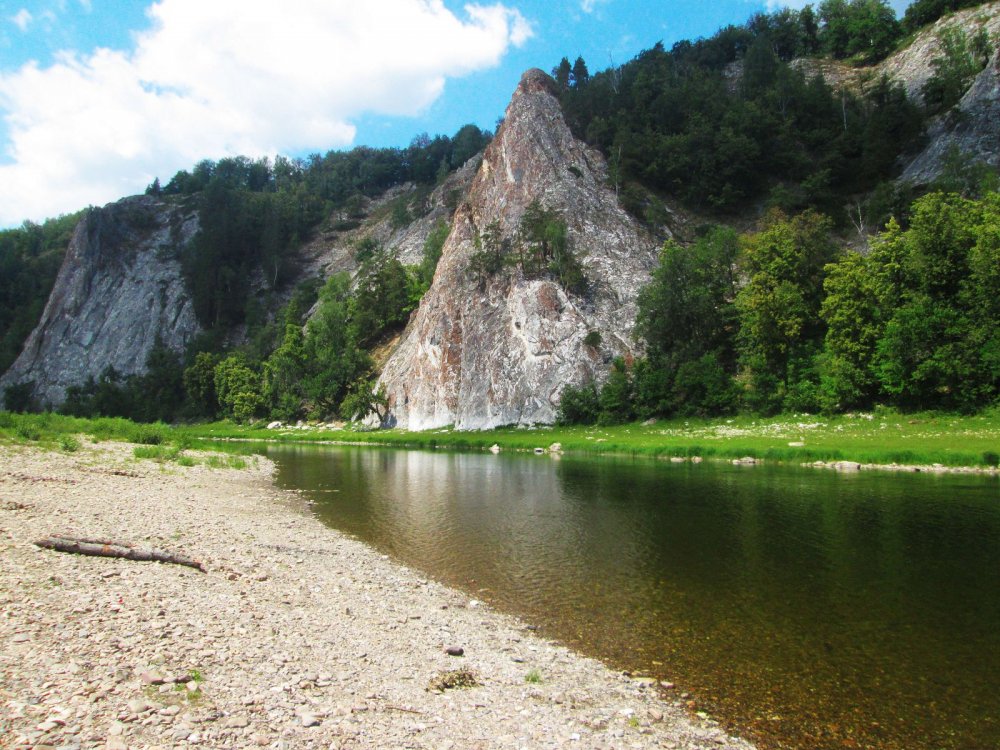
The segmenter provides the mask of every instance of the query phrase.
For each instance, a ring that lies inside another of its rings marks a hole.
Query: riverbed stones
[[[265,459],[244,470],[167,466],[133,459],[131,447],[85,441],[73,455],[0,446],[0,742],[10,737],[13,747],[52,746],[84,750],[174,748],[366,748],[411,747],[494,748],[507,747],[652,748],[661,747],[749,749],[748,743],[724,736],[721,745],[676,704],[593,661],[542,639],[521,623],[403,567],[319,523],[298,495],[274,489]],[[178,566],[68,555],[33,547],[32,540],[54,532],[96,537],[125,538],[195,556],[205,562],[207,574]],[[479,686],[427,690],[430,682],[461,664]],[[459,662],[444,651],[459,644],[465,656]],[[525,674],[537,669],[542,683],[526,684]],[[11,509],[14,497],[32,511]]]

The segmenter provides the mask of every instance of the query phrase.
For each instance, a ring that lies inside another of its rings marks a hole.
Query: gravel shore
[[[525,625],[395,563],[357,541],[324,527],[295,494],[276,490],[271,481],[272,464],[261,458],[244,470],[136,461],[130,445],[85,443],[73,454],[0,446],[0,747],[23,748],[456,748],[723,748],[751,750],[749,743],[728,736],[712,720],[687,712],[655,681],[630,678],[537,636]],[[52,534],[112,539],[187,555],[203,562],[207,573],[178,565],[81,556],[40,549],[32,542]]]

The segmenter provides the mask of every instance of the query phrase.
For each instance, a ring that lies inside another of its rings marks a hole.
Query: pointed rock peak
[[[657,257],[656,243],[618,204],[603,156],[574,138],[562,114],[555,81],[539,69],[525,72],[496,134],[487,149],[465,202],[458,208],[431,286],[380,376],[389,401],[389,424],[416,430],[452,425],[459,429],[483,429],[502,425],[553,423],[564,386],[604,380],[614,357],[637,354],[630,336],[635,323],[637,291],[646,284]],[[585,288],[567,289],[553,269],[554,260],[535,261],[542,246],[528,244],[520,225],[527,208],[536,202],[555,214],[565,227],[564,245],[586,279]]]
[[[533,68],[526,71],[522,76],[517,89],[518,93],[548,93],[554,96],[558,93],[555,81],[550,76],[540,69]]]

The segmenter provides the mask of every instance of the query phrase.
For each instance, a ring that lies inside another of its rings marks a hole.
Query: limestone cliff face
[[[41,320],[26,342],[21,355],[0,380],[0,388],[32,380],[38,401],[54,406],[63,403],[67,386],[83,384],[89,377],[97,378],[109,366],[124,376],[144,372],[146,360],[159,334],[166,346],[179,351],[200,330],[184,286],[178,256],[182,247],[191,240],[197,229],[197,219],[151,197],[138,196],[90,211],[76,228]]]
[[[945,16],[918,34],[910,45],[889,57],[874,69],[875,76],[868,76],[869,81],[873,82],[883,75],[901,83],[905,89],[909,98],[919,103],[923,100],[922,89],[934,73],[933,60],[942,54],[940,41],[942,33],[949,28],[957,28],[970,37],[983,27],[992,40],[1000,33],[1000,2],[991,2]]]
[[[563,386],[605,377],[611,357],[634,353],[630,337],[635,321],[637,296],[656,262],[657,245],[618,204],[614,191],[608,188],[604,157],[575,139],[565,123],[549,77],[537,69],[524,74],[496,136],[485,153],[466,201],[458,208],[434,280],[380,377],[390,399],[390,423],[415,430],[454,424],[458,429],[483,429],[501,425],[553,422]],[[567,222],[569,243],[584,267],[591,288],[585,296],[570,295],[554,279],[525,277],[519,269],[507,269],[481,283],[469,272],[479,233],[496,221],[505,237],[514,237],[525,208],[535,200]],[[587,346],[583,341],[593,330],[601,335],[599,347]]]
[[[928,145],[906,168],[901,179],[916,184],[928,184],[940,175],[949,150],[956,148],[966,156],[977,162],[985,163],[995,168],[1000,168],[1000,50],[998,50],[984,70],[979,74],[954,110],[932,122],[928,130]]]

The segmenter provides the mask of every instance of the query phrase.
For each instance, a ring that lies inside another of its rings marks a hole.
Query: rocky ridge
[[[485,153],[466,201],[458,208],[433,283],[380,376],[390,401],[390,423],[408,429],[424,429],[453,424],[460,429],[483,429],[501,425],[553,422],[562,387],[605,377],[611,357],[634,355],[637,346],[630,338],[635,320],[638,291],[646,284],[657,257],[657,243],[618,204],[602,155],[574,138],[566,125],[550,78],[538,69],[524,74],[499,129]],[[487,226],[496,222],[505,238],[514,238],[525,209],[536,199],[547,210],[555,210],[566,223],[570,246],[582,263],[590,288],[583,296],[568,293],[557,281],[547,277],[526,278],[519,268],[507,269],[481,282],[470,273],[470,261]]]
[[[481,157],[477,155],[451,174],[428,195],[424,196],[419,186],[409,183],[391,189],[381,196],[366,202],[359,217],[352,217],[347,210],[338,211],[327,223],[351,228],[342,230],[332,229],[321,231],[299,250],[300,278],[315,276],[327,277],[338,272],[356,273],[360,265],[356,259],[356,250],[361,241],[370,240],[406,265],[419,265],[423,257],[423,245],[437,222],[450,223],[457,204],[464,200],[477,170]],[[411,220],[401,225],[395,225],[391,212],[393,204],[402,202],[411,215],[416,214]]]
[[[908,45],[876,65],[868,67],[854,67],[845,62],[823,58],[800,58],[792,61],[790,66],[810,78],[820,75],[832,88],[844,88],[861,92],[867,91],[884,76],[902,85],[911,101],[923,104],[923,88],[935,72],[932,63],[942,52],[940,39],[947,29],[959,29],[969,38],[984,28],[996,49],[1000,48],[1000,2],[991,2],[947,15],[916,35]],[[1000,163],[1000,141],[996,125],[1000,111],[1000,69],[996,53],[993,59],[980,74],[954,109],[933,119],[928,127],[926,148],[902,165],[901,180],[918,185],[927,185],[941,174],[946,154],[956,147],[971,160],[997,167]],[[742,78],[743,62],[739,60],[726,68],[729,91],[736,91]]]
[[[909,44],[876,65],[865,67],[854,67],[846,62],[824,58],[799,58],[791,62],[791,66],[808,77],[821,76],[833,88],[846,87],[853,90],[866,91],[884,76],[903,85],[909,99],[919,104],[923,102],[923,88],[934,73],[933,60],[941,54],[941,36],[948,29],[959,29],[970,38],[983,27],[994,42],[1000,37],[1000,0],[946,15],[917,34]],[[742,74],[742,61],[731,65],[727,71],[731,87],[735,87]]]
[[[26,342],[19,357],[0,380],[0,387],[33,381],[35,396],[42,404],[57,405],[63,402],[67,388],[98,376],[110,367],[123,376],[144,372],[148,356],[159,338],[170,349],[180,352],[200,329],[181,274],[180,253],[198,231],[197,217],[179,207],[147,196],[136,196],[88,212],[76,228],[42,317]]]
[[[900,179],[916,184],[928,184],[939,176],[949,152],[956,149],[970,159],[1000,169],[1000,136],[997,125],[1000,121],[1000,49],[998,49],[987,66],[977,77],[954,110],[934,120],[928,129],[927,147],[907,165]]]
[[[947,15],[919,33],[910,44],[878,65],[866,79],[873,82],[883,75],[902,84],[911,100],[923,103],[922,89],[934,72],[932,61],[941,54],[940,37],[947,28],[959,28],[969,37],[984,27],[995,45],[1000,37],[1000,2],[995,1]]]

